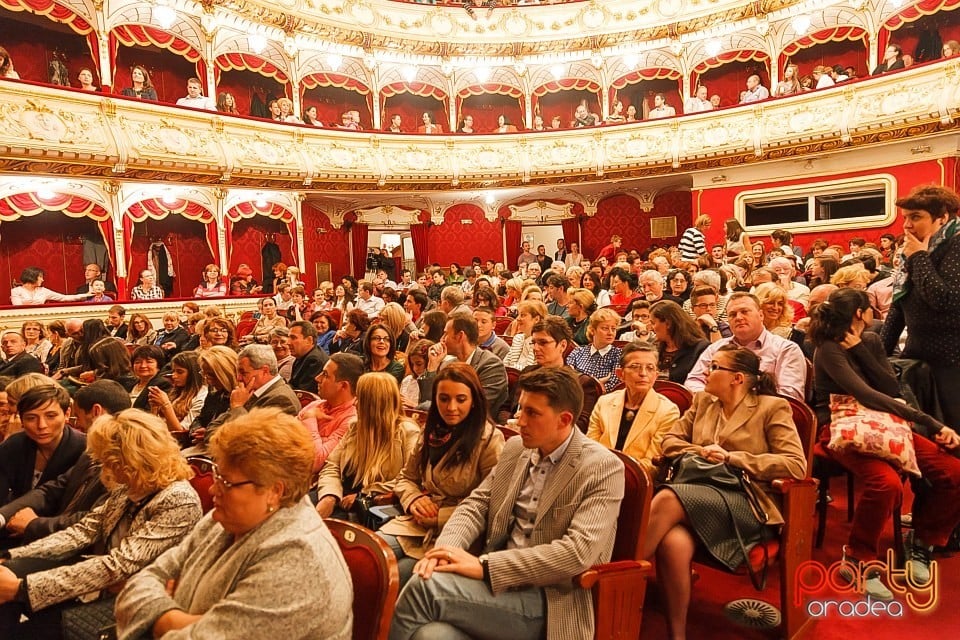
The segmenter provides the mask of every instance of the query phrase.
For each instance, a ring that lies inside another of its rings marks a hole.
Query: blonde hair
[[[202,312],[207,319],[219,318],[224,316],[223,310],[220,306],[216,305],[209,305],[203,308]]]
[[[517,306],[518,317],[522,313],[526,313],[538,319],[546,318],[549,314],[547,309],[543,302],[538,300],[522,300]]]
[[[694,225],[698,230],[712,223],[712,219],[709,215],[705,214],[700,214],[696,219]]]
[[[409,322],[405,312],[401,306],[395,302],[391,302],[386,304],[380,313],[381,325],[390,332],[395,341],[403,334],[403,331]]]
[[[311,437],[303,423],[277,408],[259,408],[223,424],[210,439],[210,449],[216,461],[240,470],[260,487],[269,487],[279,481],[284,485],[279,506],[292,507],[307,493],[310,487],[314,457],[314,449]]]
[[[596,303],[595,295],[587,289],[583,288],[573,288],[568,291],[568,297],[574,301],[589,313],[589,309]]]
[[[392,375],[380,371],[363,374],[356,383],[357,418],[348,430],[341,444],[345,451],[354,451],[353,455],[344,461],[343,473],[352,477],[364,488],[379,481],[389,480],[398,476],[405,462],[403,458],[401,423],[405,421],[401,407],[401,398],[396,380]]]
[[[761,304],[769,303],[778,301],[783,303],[783,310],[776,322],[776,326],[787,326],[792,325],[794,315],[793,308],[789,303],[788,297],[785,291],[776,282],[768,282],[757,286],[754,291],[754,294]]]
[[[5,388],[9,402],[15,404],[28,391],[36,387],[48,385],[57,385],[58,383],[48,376],[38,373],[28,373],[18,377],[8,384]]]
[[[121,470],[128,480],[128,486],[132,484],[138,490],[156,491],[164,488],[176,481],[192,478],[193,472],[181,454],[178,443],[169,432],[166,423],[161,419],[138,409],[127,409],[115,415],[102,415],[94,421],[87,434],[87,453],[103,465],[103,471],[109,479],[116,470]]]
[[[615,322],[619,324],[621,320],[620,315],[612,309],[605,307],[597,310],[591,314],[586,332],[588,339],[592,341],[594,335],[597,327],[606,322]]]
[[[223,346],[212,346],[199,353],[198,362],[202,371],[206,367],[222,389],[228,392],[232,391],[237,385],[238,354],[230,348]]]
[[[840,288],[849,288],[854,284],[858,283],[862,284],[864,288],[870,283],[871,279],[870,274],[862,264],[859,263],[842,267],[837,270],[831,278],[830,283]]]
[[[521,293],[520,300],[523,301],[533,300],[538,301],[542,301],[543,297],[542,291],[536,284],[531,284],[524,287]],[[531,298],[532,295],[539,295],[539,298]]]

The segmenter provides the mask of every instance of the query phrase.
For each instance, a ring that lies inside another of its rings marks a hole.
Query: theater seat
[[[353,586],[353,640],[387,640],[399,589],[399,576],[395,556],[387,544],[370,530],[357,524],[332,518],[324,520],[337,542],[350,570]]]
[[[632,639],[639,638],[647,580],[652,574],[652,565],[641,558],[643,541],[646,535],[653,492],[653,481],[651,476],[631,457],[619,451],[613,451],[624,464],[624,497],[621,503],[613,552],[609,563],[594,566],[573,579],[577,587],[592,589],[595,620],[595,640]]]
[[[691,407],[693,397],[692,394],[687,388],[680,384],[667,380],[658,380],[654,382],[653,389],[670,400],[678,407],[681,416]]]
[[[214,482],[213,472],[212,467],[213,461],[207,457],[201,456],[192,456],[187,458],[188,463],[194,471],[194,476],[190,479],[190,483],[198,494],[201,502],[203,513],[207,513],[213,506],[213,499],[210,490]]]

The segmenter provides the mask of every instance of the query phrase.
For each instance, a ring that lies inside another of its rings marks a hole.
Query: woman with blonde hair
[[[518,314],[514,324],[514,333],[510,348],[503,361],[505,367],[521,370],[535,363],[532,333],[532,329],[535,324],[548,316],[548,311],[546,307],[541,301],[531,300],[526,300],[519,303],[517,307]]]
[[[386,328],[394,338],[396,345],[396,351],[399,353],[405,353],[408,345],[410,333],[416,329],[409,320],[402,306],[398,303],[394,302],[390,302],[384,306],[380,313],[380,324]]]
[[[589,343],[587,332],[590,315],[597,309],[596,301],[593,293],[585,288],[570,289],[568,293],[567,321],[570,326],[574,341],[578,345],[585,345]]]
[[[766,329],[777,336],[791,340],[802,346],[805,337],[804,333],[794,328],[794,309],[790,302],[786,292],[776,283],[769,282],[758,285],[754,290],[754,294],[760,302],[764,325]]]
[[[840,288],[851,288],[865,291],[872,278],[870,274],[860,262],[855,264],[841,267],[834,273],[830,279],[830,283]]]
[[[566,357],[566,364],[571,367],[578,373],[590,375],[603,385],[606,393],[612,391],[621,382],[614,372],[620,363],[621,349],[613,344],[621,321],[620,315],[611,308],[602,308],[595,311],[590,317],[587,335],[590,343],[574,350]]]
[[[795,64],[789,64],[785,67],[783,78],[778,84],[774,93],[774,97],[781,97],[801,93],[802,89],[800,83],[800,78],[799,67]]]
[[[100,626],[111,625],[113,618],[111,588],[117,587],[183,539],[202,515],[199,497],[188,481],[193,473],[163,421],[137,409],[128,409],[116,415],[103,415],[94,422],[87,435],[87,453],[102,466],[100,479],[109,492],[103,501],[76,524],[25,546],[7,551],[9,559],[0,569],[0,638],[26,637],[45,638],[62,637],[62,615],[74,607],[88,607],[78,618],[98,621]],[[96,601],[77,605],[77,598],[93,594]]]
[[[198,356],[198,364],[204,382],[207,388],[207,394],[199,413],[190,428],[190,437],[193,442],[202,441],[207,426],[218,417],[230,409],[229,400],[231,391],[237,387],[238,373],[238,355],[234,350],[223,346],[213,346],[200,352]]]
[[[210,446],[214,459],[213,510],[202,519],[182,543],[131,579],[118,597],[116,611],[120,639],[183,636],[256,640],[305,640],[315,638],[349,640],[352,628],[352,594],[349,570],[336,543],[306,497],[315,452],[308,432],[296,419],[274,408],[256,409],[223,425],[211,439]],[[323,601],[323,615],[317,615],[316,602]]]
[[[362,521],[367,521],[367,508],[378,499],[393,492],[399,475],[415,447],[420,434],[419,426],[403,415],[399,387],[395,378],[387,373],[377,372],[362,375],[357,383],[356,394],[357,417],[337,447],[331,453],[321,471],[317,486],[318,503],[317,511],[323,517],[334,515]]]
[[[713,224],[710,215],[702,214],[695,219],[693,226],[685,230],[679,243],[679,251],[681,259],[687,261],[696,261],[699,256],[708,254],[704,232]]]

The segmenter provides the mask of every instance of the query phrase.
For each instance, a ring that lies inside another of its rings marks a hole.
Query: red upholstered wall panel
[[[331,271],[335,282],[339,282],[340,277],[350,273],[349,258],[349,234],[343,229],[334,229],[325,213],[305,203],[302,208],[302,216],[304,231],[304,249],[306,261],[305,268],[307,281],[313,286],[317,284],[315,263],[320,262],[331,262]],[[318,233],[317,229],[323,229],[326,233]]]
[[[197,221],[192,221],[176,215],[171,215],[161,220],[148,219],[135,225],[133,242],[130,248],[132,259],[128,282],[131,287],[136,286],[140,271],[147,267],[146,257],[152,237],[158,236],[162,238],[171,254],[176,275],[174,282],[172,297],[190,297],[201,280],[203,269],[207,264],[216,262],[206,241],[204,225]]]
[[[469,204],[459,204],[454,206],[445,213],[445,220],[443,224],[431,226],[429,230],[428,262],[437,262],[446,267],[452,262],[458,262],[461,266],[469,264],[473,256],[479,256],[482,260],[491,259],[497,262],[503,262],[502,228],[499,220],[492,222],[487,221],[479,207]],[[464,219],[471,219],[473,224],[465,225],[460,222]]]
[[[13,280],[19,280],[21,271],[26,267],[35,266],[44,270],[44,287],[63,293],[72,293],[83,281],[82,248],[77,239],[84,235],[96,236],[100,233],[95,222],[87,218],[71,218],[59,212],[50,211],[11,222],[4,222],[0,228],[0,278],[0,304],[10,304],[9,292]]]
[[[554,116],[561,116],[561,128],[570,127],[574,119],[574,113],[581,100],[587,99],[587,109],[598,115],[602,115],[597,94],[587,90],[567,90],[554,93],[547,93],[533,99],[535,107],[538,106],[546,127],[550,127],[551,121]]]
[[[896,177],[898,186],[897,197],[904,197],[915,187],[922,184],[944,184],[950,187],[950,179],[960,179],[956,172],[956,159],[946,159],[942,165],[935,160],[899,165],[883,170],[852,172],[817,176],[808,178],[757,183],[746,186],[736,186],[702,190],[699,194],[695,192],[692,199],[696,206],[693,214],[706,213],[713,217],[714,223],[706,234],[708,244],[721,242],[723,235],[723,221],[733,216],[733,204],[737,195],[743,191],[825,181],[884,173],[888,173]],[[902,223],[899,218],[890,225],[882,228],[871,228],[856,232],[850,231],[799,233],[794,229],[787,229],[794,233],[795,244],[806,250],[814,239],[820,238],[846,246],[848,238],[858,234],[871,242],[878,242],[880,235],[887,232],[898,234],[902,231]],[[751,240],[763,240],[769,249],[771,245],[769,237],[750,233]]]
[[[592,259],[608,242],[615,233],[623,238],[623,248],[627,250],[633,249],[644,250],[654,243],[659,245],[676,244],[680,237],[651,239],[649,219],[657,217],[676,216],[678,235],[691,224],[691,193],[684,191],[660,193],[654,200],[654,208],[648,213],[642,211],[636,199],[626,195],[615,195],[600,202],[596,216],[584,220],[583,229],[583,253]]]
[[[243,70],[230,70],[221,72],[217,89],[217,93],[229,92],[233,95],[237,104],[237,109],[240,115],[251,115],[251,105],[254,99],[254,94],[258,95],[261,102],[265,108],[269,99],[275,99],[284,96],[283,85],[276,80],[251,71]]]
[[[506,117],[508,122],[516,126],[518,130],[526,129],[521,103],[518,98],[496,94],[488,94],[484,95],[469,96],[463,100],[460,116],[461,121],[466,114],[474,117],[474,130],[478,133],[491,133],[498,127],[498,117],[502,114]]]
[[[253,270],[255,279],[262,284],[264,280],[261,267],[262,263],[261,251],[265,243],[267,234],[272,233],[276,234],[276,243],[280,249],[282,261],[289,266],[300,266],[291,247],[291,240],[288,230],[287,225],[279,220],[255,215],[253,218],[239,220],[233,224],[232,233],[232,251],[230,259],[230,272],[233,273],[240,264],[245,263]],[[305,278],[308,283],[312,285],[312,278],[307,271]]]
[[[649,110],[655,107],[655,95],[663,92],[667,106],[673,106],[678,116],[683,114],[683,100],[680,95],[679,80],[663,78],[653,80],[645,80],[626,87],[618,92],[618,98],[624,102],[624,113],[626,113],[626,107],[631,104],[637,106],[638,120],[643,118],[643,103],[645,99]]]
[[[77,34],[65,25],[58,25],[41,16],[35,16],[28,14],[15,14],[5,11],[0,16],[0,34],[2,34],[2,44],[10,53],[15,69],[22,79],[40,82],[50,82],[49,65],[55,52],[62,52],[69,72],[69,79],[74,86],[78,86],[77,75],[81,67],[87,67],[94,71],[95,83],[99,85],[95,68],[85,38]]]
[[[372,117],[367,101],[367,96],[341,87],[316,87],[306,91],[302,103],[302,110],[306,111],[308,106],[316,106],[319,120],[326,126],[337,124],[341,123],[343,113],[350,110],[360,111],[361,125],[363,129],[372,129]]]

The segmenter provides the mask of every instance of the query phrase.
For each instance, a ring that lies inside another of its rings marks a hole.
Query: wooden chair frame
[[[353,640],[387,640],[399,591],[399,575],[396,558],[393,552],[384,540],[368,529],[360,525],[339,519],[328,518],[324,521],[341,548],[364,547],[374,556],[379,567],[381,588],[378,593],[366,593],[360,594],[354,589],[354,621]],[[361,615],[374,617],[372,628],[375,632],[370,636],[360,635],[356,622]],[[354,569],[351,567],[351,578]]]

